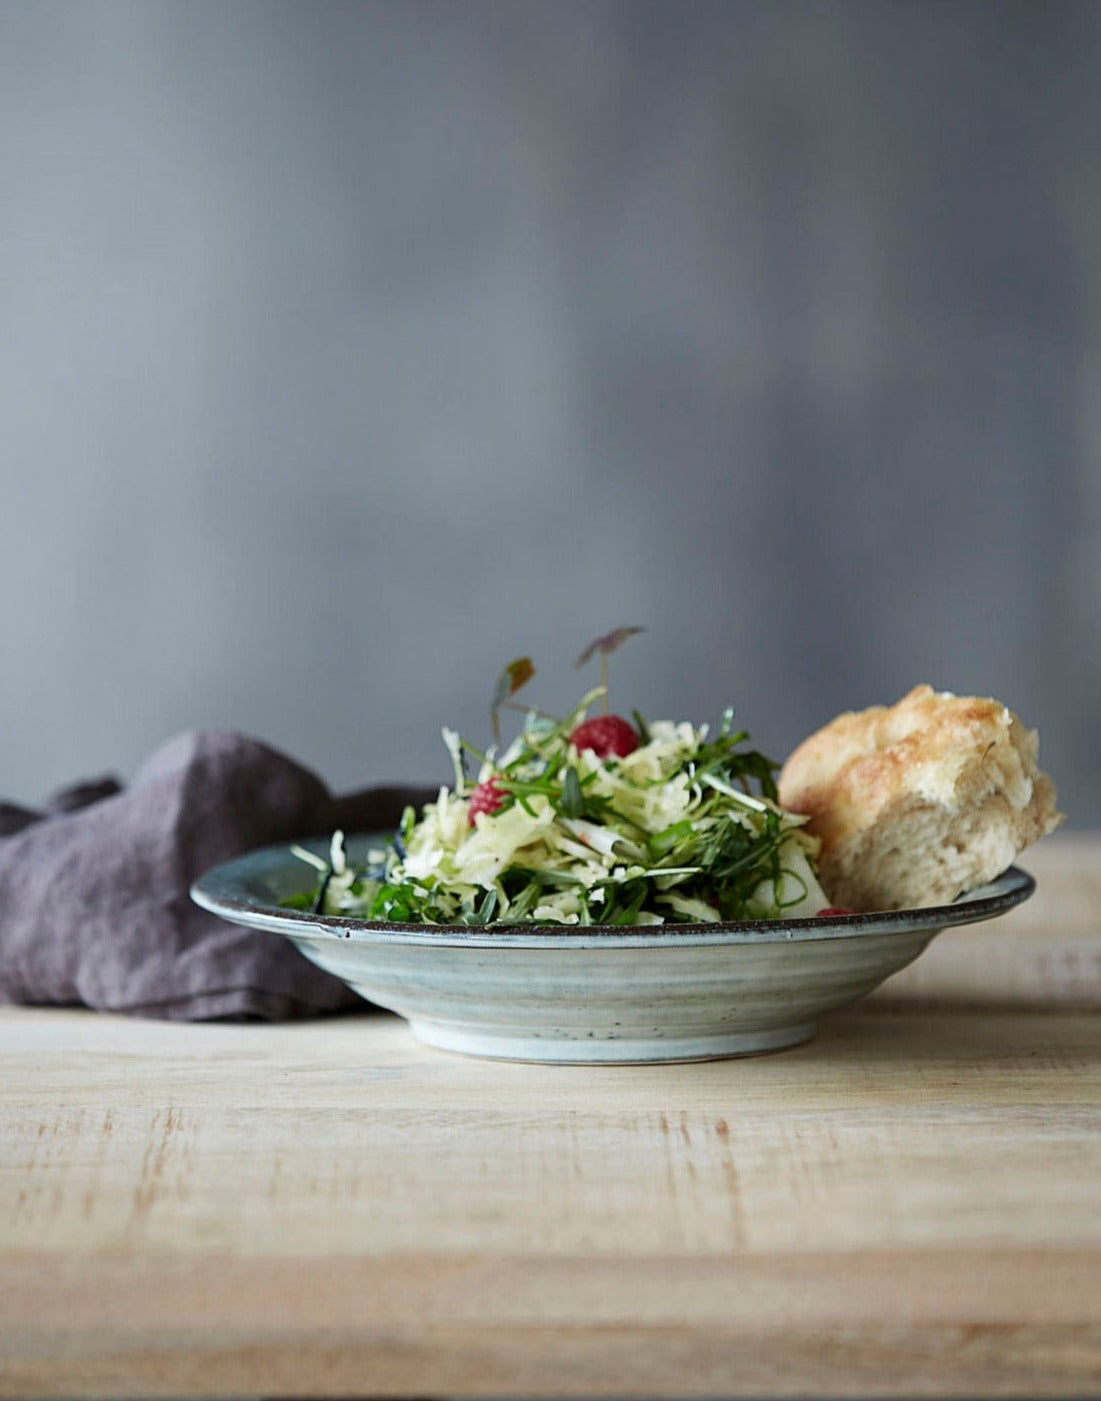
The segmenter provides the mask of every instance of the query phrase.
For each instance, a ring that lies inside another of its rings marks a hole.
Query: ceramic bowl
[[[266,847],[208,870],[193,886],[191,896],[201,907],[230,921],[287,938],[311,961],[341,979],[368,1001],[403,1016],[418,1039],[435,1047],[481,1056],[544,1062],[653,1062],[721,1058],[782,1049],[810,1039],[821,1017],[861,997],[919,956],[936,934],[949,927],[990,919],[1026,900],[1036,888],[1032,877],[1016,867],[950,905],[854,916],[673,926],[514,926],[495,929],[396,924],[308,913],[281,906],[283,899],[310,889],[316,873],[285,846]],[[357,862],[385,837],[369,833],[348,841],[349,857]],[[305,844],[327,856],[328,840]]]

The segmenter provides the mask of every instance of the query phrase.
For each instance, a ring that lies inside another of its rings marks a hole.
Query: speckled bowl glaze
[[[1026,900],[1036,887],[1031,876],[1015,867],[949,906],[842,917],[671,926],[515,926],[493,929],[395,924],[313,914],[282,907],[280,901],[311,888],[315,873],[285,846],[264,848],[209,870],[193,885],[191,896],[201,907],[227,920],[288,938],[314,963],[338,977],[370,1002],[400,1014],[423,1043],[478,1056],[539,1062],[646,1063],[730,1057],[790,1047],[811,1038],[821,1017],[861,997],[919,956],[936,934],[949,927],[990,919]],[[347,843],[353,861],[385,838],[368,833]],[[324,855],[328,841],[306,844]]]

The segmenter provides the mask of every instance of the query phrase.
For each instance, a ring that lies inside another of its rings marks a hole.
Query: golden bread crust
[[[991,698],[959,696],[920,684],[894,705],[843,713],[798,746],[784,764],[778,783],[781,804],[810,817],[809,829],[821,842],[818,864],[821,883],[833,902],[861,910],[917,907],[950,902],[965,890],[989,881],[1010,865],[1020,850],[1059,825],[1054,783],[1037,766],[1038,740],[1005,705]]]

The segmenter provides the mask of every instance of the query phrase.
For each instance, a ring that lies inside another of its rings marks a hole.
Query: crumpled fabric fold
[[[315,966],[281,935],[232,925],[200,909],[189,897],[190,885],[208,867],[264,845],[328,836],[333,830],[380,831],[395,827],[406,804],[419,806],[436,795],[424,787],[378,786],[335,797],[317,775],[260,741],[229,731],[194,731],[175,737],[152,753],[126,787],[110,777],[78,783],[52,796],[38,811],[0,801],[0,1002],[34,1005],[78,1005],[102,1011],[178,1020],[277,1020],[322,1015],[367,1005],[341,981]]]

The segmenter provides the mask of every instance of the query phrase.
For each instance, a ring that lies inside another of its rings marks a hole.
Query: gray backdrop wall
[[[895,699],[916,682],[1001,696],[1038,727],[1073,824],[1101,823],[1101,83],[1101,4],[568,2],[227,3],[80,0],[0,8],[0,794],[30,803],[76,776],[131,773],[151,747],[183,728],[232,726],[291,751],[340,789],[380,779],[444,777],[441,722],[485,741],[490,684],[504,661],[528,651],[541,669],[531,699],[563,708],[589,680],[572,662],[590,636],[622,623],[647,626],[614,660],[613,702],[655,715],[711,719],[728,703],[776,756],[839,709]]]

